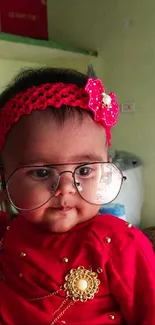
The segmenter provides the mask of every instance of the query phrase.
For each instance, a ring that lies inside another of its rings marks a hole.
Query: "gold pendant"
[[[99,291],[99,286],[100,282],[98,278],[98,274],[97,273],[90,270],[85,269],[83,266],[80,266],[76,269],[72,269],[68,275],[65,278],[66,281],[64,285],[64,288],[67,293],[67,298],[72,298],[74,302],[75,301],[79,301],[84,302],[95,297],[93,295]]]

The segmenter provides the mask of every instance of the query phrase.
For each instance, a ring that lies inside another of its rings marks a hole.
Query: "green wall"
[[[121,103],[130,100],[134,100],[136,104],[136,109],[135,113],[122,113],[118,125],[113,132],[113,144],[114,148],[127,150],[135,153],[141,157],[144,161],[145,193],[145,197],[143,213],[142,226],[155,225],[155,0],[117,0],[115,3],[115,10],[112,11],[111,3],[106,5],[106,9],[110,14],[103,23],[105,32],[103,38],[103,43],[101,56],[104,62],[104,79],[108,88],[116,92]],[[129,21],[129,26],[123,26]]]

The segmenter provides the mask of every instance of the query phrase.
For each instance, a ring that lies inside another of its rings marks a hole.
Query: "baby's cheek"
[[[41,209],[37,209],[32,211],[22,211],[21,215],[29,221],[36,224],[39,224],[44,222],[44,213],[43,209],[39,208]]]
[[[97,215],[100,208],[100,206],[90,204],[85,201],[84,201],[80,208],[79,207],[79,212],[80,222],[83,222],[90,219],[96,215]]]

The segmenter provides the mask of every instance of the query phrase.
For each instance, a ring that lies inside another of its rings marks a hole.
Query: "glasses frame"
[[[73,180],[73,184],[76,189],[77,192],[84,201],[90,204],[98,206],[100,206],[103,204],[98,204],[91,203],[83,197],[78,189],[77,183],[75,178],[76,172],[76,170],[80,168],[81,167],[87,166],[95,164],[108,164],[113,166],[120,174],[122,179],[121,180],[120,188],[117,194],[114,199],[104,204],[103,202],[104,206],[114,201],[119,194],[121,190],[123,182],[124,180],[125,182],[126,178],[123,174],[121,170],[114,164],[111,162],[96,161],[94,162],[86,162],[80,163],[77,167],[77,163],[73,163],[53,164],[33,165],[25,165],[17,168],[11,173],[9,177],[5,181],[4,169],[2,165],[0,165],[0,166],[1,186],[3,190],[5,190],[7,194],[8,199],[11,205],[16,209],[22,211],[32,211],[40,208],[46,204],[54,195],[59,186],[61,177],[62,174],[67,173],[71,173],[72,175]],[[12,202],[7,185],[11,177],[19,170],[25,168],[52,168],[56,170],[59,174],[59,178],[57,186],[54,192],[47,201],[35,208],[29,209],[23,209],[18,207]],[[68,170],[63,171],[61,172],[57,169],[54,167],[68,166],[72,166],[76,165],[76,167],[74,171]]]

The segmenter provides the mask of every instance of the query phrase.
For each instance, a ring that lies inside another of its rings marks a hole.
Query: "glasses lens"
[[[59,173],[56,169],[49,167],[25,167],[17,170],[10,177],[7,182],[7,191],[9,199],[12,205],[18,209],[23,210],[30,210],[35,209],[41,206],[47,202],[51,198],[55,192],[58,186],[59,180]]]
[[[75,183],[77,190],[83,199],[92,204],[99,205],[105,204],[109,203],[115,199],[119,193],[122,183],[122,178],[123,180],[122,174],[119,170],[114,164],[110,163],[95,163],[81,166],[76,169],[74,177],[75,177]]]

